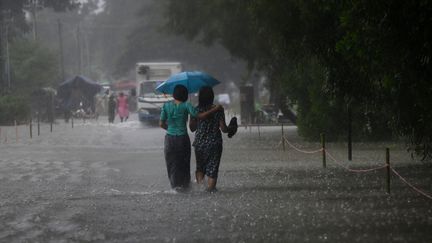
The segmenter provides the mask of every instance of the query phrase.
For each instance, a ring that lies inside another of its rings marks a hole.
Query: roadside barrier
[[[344,165],[333,157],[327,150],[326,153],[332,160],[335,164],[351,172],[358,173],[370,172],[371,171],[383,169],[387,167],[387,165],[385,165],[377,167],[365,169],[352,169],[347,166]]]
[[[17,143],[21,140],[32,139],[35,132],[39,137],[41,134],[41,126],[42,126],[39,115],[38,115],[36,120],[31,119],[24,123],[19,123],[15,120],[11,126],[0,127],[0,144],[3,143],[5,144],[13,142],[13,141]],[[49,128],[46,128],[53,134],[55,124],[55,120],[48,122]],[[74,128],[74,122],[72,118],[72,128]],[[25,125],[24,130],[22,129]],[[26,132],[28,128],[28,133]]]
[[[309,151],[304,150],[293,145],[286,137],[282,137],[282,141],[286,142],[293,149],[298,152],[306,154],[312,154],[316,153],[323,152],[323,167],[326,168],[326,163],[325,154],[337,165],[341,167],[350,172],[357,173],[364,173],[384,169],[388,170],[387,171],[386,181],[387,193],[390,193],[390,172],[396,175],[398,178],[412,189],[425,197],[432,200],[432,196],[431,195],[416,187],[410,183],[395,170],[390,164],[390,152],[388,148],[386,148],[386,161],[385,165],[375,167],[371,168],[361,169],[354,169],[350,168],[339,161],[329,152],[325,149],[325,135],[321,135],[322,148],[320,149]]]
[[[3,143],[8,143],[8,131],[7,127],[4,127],[3,130],[0,126],[0,144]]]
[[[295,146],[290,142],[286,139],[285,138],[286,143],[292,148],[297,151],[302,153],[309,154],[319,153],[320,152],[324,150],[322,148],[317,150],[307,151],[299,148]]]
[[[16,142],[18,142],[18,129],[17,122],[15,119],[14,124],[15,128]]]
[[[390,167],[391,171],[402,181],[414,190],[424,196],[432,200],[432,196],[426,193],[418,188],[414,186],[410,183],[395,170],[394,168]]]

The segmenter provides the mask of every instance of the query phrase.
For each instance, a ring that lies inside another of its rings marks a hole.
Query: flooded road
[[[224,150],[221,162],[217,193],[206,193],[205,188],[195,185],[186,193],[176,193],[170,189],[163,154],[163,143],[164,131],[158,128],[144,126],[134,119],[123,123],[108,124],[104,116],[98,121],[75,121],[74,128],[60,120],[49,133],[49,125],[42,125],[40,136],[34,135],[30,140],[27,126],[20,126],[17,133],[14,127],[2,127],[0,151],[0,242],[258,242],[432,242],[432,201],[410,189],[396,177],[392,176],[392,194],[386,194],[385,170],[377,170],[366,173],[351,173],[327,158],[327,168],[323,169],[321,153],[304,154],[299,152],[286,145],[286,151],[282,150],[280,127],[263,127],[241,128],[233,139],[224,138]],[[390,147],[392,165],[411,182],[428,192],[432,192],[432,166],[412,161],[401,145],[396,143],[354,144],[353,162],[346,162],[346,148],[344,144],[327,144],[328,152],[341,163],[352,168],[366,168],[382,166],[385,160],[384,147]],[[306,151],[318,150],[321,144],[302,141],[296,134],[296,127],[289,126],[284,129],[286,138],[292,144]],[[192,175],[195,165],[192,155],[191,168]],[[5,142],[5,133],[9,136]]]

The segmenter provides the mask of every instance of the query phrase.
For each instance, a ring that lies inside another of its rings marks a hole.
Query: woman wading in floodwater
[[[174,100],[164,104],[161,110],[160,120],[159,124],[161,128],[166,129],[166,133],[164,145],[164,152],[167,169],[168,177],[170,181],[171,187],[177,191],[182,191],[188,188],[190,184],[190,168],[191,146],[189,137],[187,131],[187,126],[186,126],[189,114],[192,118],[204,119],[216,111],[223,110],[222,106],[216,106],[206,112],[198,113],[197,109],[192,106],[191,103],[187,102],[188,96],[188,91],[186,87],[182,85],[177,85],[174,89],[173,96]]]
[[[216,185],[222,152],[222,144],[223,142],[221,132],[228,133],[229,129],[226,124],[224,112],[223,110],[219,110],[206,119],[201,120],[191,119],[189,124],[191,131],[196,131],[195,138],[193,145],[195,149],[196,165],[196,172],[195,174],[197,183],[200,184],[204,182],[205,174],[208,178],[207,184],[208,184],[206,191],[211,192],[216,192]],[[199,103],[197,108],[199,112],[205,112],[214,109],[214,93],[212,88],[207,86],[201,88],[199,92]]]

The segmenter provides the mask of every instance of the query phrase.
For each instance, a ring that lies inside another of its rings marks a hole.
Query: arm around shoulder
[[[195,132],[197,129],[197,120],[198,119],[191,117],[189,121],[189,127],[192,132]]]
[[[198,113],[197,118],[200,119],[205,119],[212,114],[218,111],[222,111],[223,112],[224,110],[223,106],[219,105],[217,105],[213,107],[212,108],[205,112]]]

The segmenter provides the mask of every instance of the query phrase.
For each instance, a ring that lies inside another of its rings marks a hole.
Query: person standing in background
[[[120,119],[120,122],[127,121],[129,114],[128,101],[128,97],[122,92],[120,92],[119,96],[117,99],[117,111],[119,115]]]
[[[116,107],[116,103],[115,98],[113,94],[112,93],[109,97],[108,106],[108,119],[109,123],[114,123],[115,113]]]

